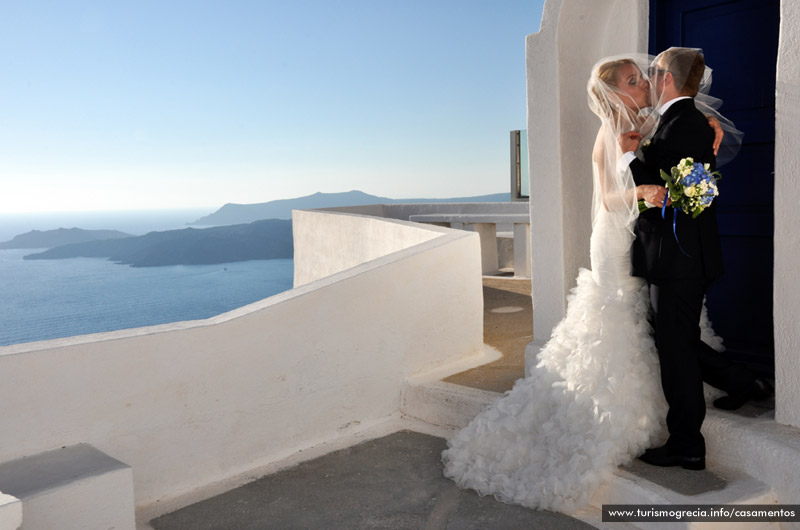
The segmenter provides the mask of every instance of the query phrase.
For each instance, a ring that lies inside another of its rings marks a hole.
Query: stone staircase
[[[619,529],[633,528],[654,529],[688,529],[717,528],[720,523],[676,522],[654,523],[602,523],[601,507],[605,504],[664,504],[669,505],[726,504],[777,504],[782,497],[784,503],[798,502],[796,478],[800,475],[800,440],[795,429],[776,424],[772,419],[770,410],[747,405],[740,415],[709,409],[704,427],[708,445],[707,470],[699,472],[673,468],[656,468],[637,461],[617,470],[613,480],[597,491],[590,506],[573,516],[598,528]],[[483,408],[502,394],[431,379],[419,378],[408,380],[403,391],[401,409],[404,415],[452,432],[464,426]],[[732,523],[726,527],[756,529],[800,528],[799,523]]]

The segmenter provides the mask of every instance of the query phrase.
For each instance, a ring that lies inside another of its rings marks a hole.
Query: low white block
[[[20,500],[10,495],[0,492],[0,530],[16,530],[20,528],[22,524],[22,504]]]
[[[24,522],[24,530],[103,530],[112,528],[116,530],[135,530],[133,482],[132,471],[130,467],[87,444],[80,444],[23,458],[0,464],[0,490],[22,501],[22,518]]]

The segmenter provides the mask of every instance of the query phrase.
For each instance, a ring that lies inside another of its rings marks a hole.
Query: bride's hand
[[[666,187],[655,185],[640,185],[636,187],[637,193],[637,200],[643,200],[659,208],[661,208],[666,197],[667,191]],[[668,207],[671,203],[671,198],[667,202]]]
[[[639,144],[643,137],[638,131],[632,131],[625,133],[621,134],[618,138],[618,142],[621,148],[623,153],[629,152],[635,152],[638,148]]]
[[[724,132],[717,118],[713,116],[707,116],[708,123],[713,129],[715,134],[715,138],[713,144],[714,155],[716,156],[719,150],[722,140],[724,136]]]

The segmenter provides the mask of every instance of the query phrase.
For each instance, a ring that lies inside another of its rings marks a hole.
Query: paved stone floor
[[[232,530],[295,529],[402,530],[407,529],[441,530],[593,529],[590,525],[557,513],[531,510],[501,503],[490,497],[480,497],[472,491],[462,490],[443,476],[439,453],[446,447],[443,439],[409,431],[403,431],[344,449],[263,478],[229,492],[155,519],[150,523],[155,530]]]
[[[490,391],[503,392],[511,388],[516,380],[524,376],[524,358],[525,348],[533,338],[533,324],[530,280],[501,277],[483,277],[484,311],[484,343],[502,352],[502,357],[494,362],[448,377],[445,381]]]

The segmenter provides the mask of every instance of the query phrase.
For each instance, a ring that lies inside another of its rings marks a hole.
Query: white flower
[[[704,165],[704,169],[707,171],[710,171],[710,163],[705,163]]]
[[[696,189],[695,191],[695,186],[689,186],[685,188],[684,189],[684,194],[689,197],[693,197],[695,195]]]

